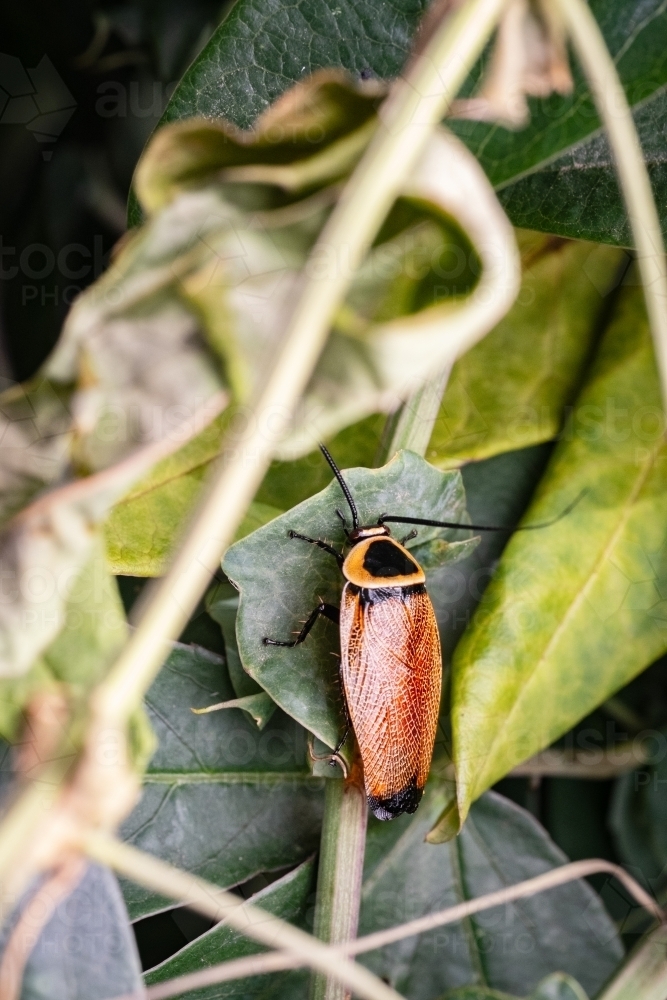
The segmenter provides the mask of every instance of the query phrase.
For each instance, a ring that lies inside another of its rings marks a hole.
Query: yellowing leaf
[[[159,463],[114,506],[104,527],[108,565],[115,574],[138,576],[159,576],[165,571],[183,528],[200,496],[210,465],[218,455],[230,411],[226,411],[195,439]],[[323,488],[329,480],[328,468],[318,450],[292,462],[274,462],[263,482],[236,535],[240,539],[302,500]],[[384,419],[376,415],[345,429],[335,437],[332,448],[345,465],[373,465],[379,445]]]
[[[601,346],[599,354],[524,522],[540,522],[556,515],[583,490],[587,491],[573,511],[548,529],[516,534],[508,545],[476,615],[456,651],[453,664],[452,719],[460,817],[463,821],[471,802],[518,763],[548,745],[667,650],[667,459],[659,387],[641,291],[625,289]]]
[[[616,249],[524,231],[517,232],[523,267],[521,290],[511,310],[487,336],[455,363],[427,451],[427,459],[442,468],[454,467],[472,459],[479,459],[553,439],[561,428],[568,404],[573,403],[598,330],[598,324],[606,295],[615,281],[625,253]]]

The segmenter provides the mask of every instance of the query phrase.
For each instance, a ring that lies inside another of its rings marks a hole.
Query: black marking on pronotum
[[[386,578],[409,575],[419,571],[418,565],[390,540],[378,540],[366,552],[363,562],[363,567],[375,578]]]

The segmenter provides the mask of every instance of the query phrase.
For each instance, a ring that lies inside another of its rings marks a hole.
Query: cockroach
[[[341,749],[352,726],[360,749],[367,800],[372,813],[380,820],[390,820],[404,813],[414,813],[421,799],[431,763],[437,727],[441,687],[442,665],[439,635],[433,606],[426,590],[424,571],[404,545],[418,533],[413,531],[399,541],[392,536],[387,522],[466,530],[511,531],[516,529],[381,514],[376,524],[360,526],[357,507],[348,486],[327,448],[319,446],[340,486],[352,516],[352,530],[348,529],[345,516],[338,510],[349,548],[346,556],[328,543],[290,530],[288,537],[315,545],[336,559],[345,579],[340,608],[322,602],[312,611],[295,640],[283,641],[264,637],[263,644],[293,648],[305,640],[320,616],[339,624],[341,649],[340,676],[348,723],[334,755]],[[578,502],[580,496],[553,521],[521,526],[520,530],[548,527],[567,513]]]

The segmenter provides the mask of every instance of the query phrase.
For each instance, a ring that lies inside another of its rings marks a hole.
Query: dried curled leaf
[[[68,600],[100,537],[99,528],[114,501],[122,495],[133,481],[171,448],[171,442],[167,439],[141,449],[123,462],[95,475],[86,477],[43,495],[8,522],[0,533],[0,559],[3,571],[4,599],[0,604],[0,678],[19,677],[27,672],[37,657],[56,638],[64,624]]]
[[[256,120],[253,129],[241,130],[230,121],[192,118],[159,130],[139,163],[134,180],[137,195],[145,211],[152,214],[169,204],[177,194],[207,185],[214,179],[223,182],[265,183],[287,190],[302,190],[321,186],[345,175],[353,166],[377,124],[375,114],[386,89],[377,81],[355,82],[344,73],[334,70],[323,70],[294,85]]]
[[[544,0],[513,0],[506,7],[500,23],[488,70],[476,97],[460,99],[453,104],[453,116],[482,121],[498,122],[508,128],[520,128],[528,123],[530,116],[526,96],[547,97],[553,93],[564,95],[572,92],[573,82],[568,60],[566,32],[557,7]]]
[[[355,84],[340,73],[318,72],[292,89],[246,133],[226,122],[195,120],[167,126],[158,132],[137,169],[136,190],[146,212],[153,214],[150,226],[174,216],[182,217],[184,254],[179,260],[178,296],[202,317],[211,343],[223,358],[229,387],[240,402],[250,399],[277,350],[304,271],[322,275],[346,266],[344,260],[331,260],[326,247],[308,257],[339,193],[339,182],[352,170],[377,126],[378,87]],[[347,301],[334,318],[331,336],[280,453],[285,458],[307,453],[316,441],[376,411],[389,411],[436,370],[444,367],[484,334],[506,313],[518,290],[518,259],[512,231],[481,169],[463,145],[442,129],[434,136],[413,177],[391,213],[362,270],[353,279]]]

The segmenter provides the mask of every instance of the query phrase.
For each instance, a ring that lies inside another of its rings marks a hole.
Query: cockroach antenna
[[[357,509],[353,498],[351,492],[334,460],[325,446],[321,443],[319,446],[321,451],[332,470],[348,503],[351,512],[353,523],[353,529],[359,528],[359,518]]]
[[[419,518],[398,516],[383,514],[378,520],[378,525],[383,525],[388,522],[393,523],[415,524],[427,526],[455,529],[463,529],[494,532],[512,532],[532,530],[539,530],[550,527],[568,515],[578,504],[589,491],[585,489],[557,515],[548,521],[522,525],[515,525],[509,526],[467,524],[463,522],[453,522]]]

